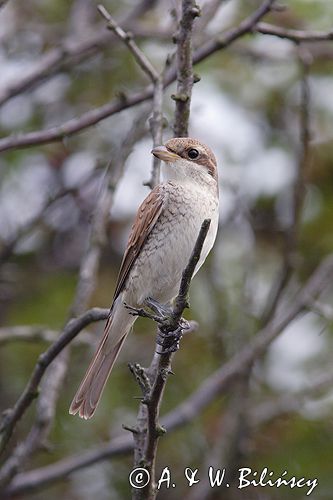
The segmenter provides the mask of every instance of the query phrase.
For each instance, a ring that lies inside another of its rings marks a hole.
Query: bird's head
[[[189,138],[174,138],[169,140],[162,146],[155,147],[152,151],[153,155],[166,163],[168,167],[166,174],[167,179],[181,182],[195,181],[201,184],[217,186],[218,175],[216,158],[210,148],[195,139]]]

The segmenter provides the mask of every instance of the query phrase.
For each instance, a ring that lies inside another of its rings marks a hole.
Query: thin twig
[[[0,89],[0,106],[8,100],[41,84],[61,70],[67,69],[72,70],[73,66],[93,56],[116,39],[114,35],[105,31],[98,26],[90,28],[97,33],[90,35],[85,33],[85,37],[79,36],[77,40],[71,36],[67,40],[61,41],[59,46],[51,49],[41,55],[40,59],[27,73],[11,82],[6,86]],[[170,37],[170,34],[160,29],[155,30],[142,27],[138,24],[138,19],[154,6],[157,0],[145,0],[135,5],[132,11],[122,20],[122,24],[133,33],[135,37],[142,38],[152,38],[165,39]]]
[[[164,118],[162,110],[163,102],[163,78],[161,74],[154,84],[153,107],[153,112],[152,116],[149,121],[150,129],[152,135],[153,141],[153,146],[155,147],[162,144],[163,136],[163,130]],[[148,186],[152,189],[159,184],[160,180],[160,167],[161,161],[157,157],[153,156],[152,163],[151,176],[148,182],[143,183]]]
[[[192,34],[194,21],[196,17],[200,15],[200,11],[194,0],[182,0],[182,13],[176,38],[177,42],[177,92],[171,96],[176,102],[174,125],[174,136],[179,137],[188,136],[188,129],[192,89],[194,82],[192,54]]]
[[[17,229],[15,233],[6,241],[0,246],[0,265],[7,261],[12,255],[20,242],[39,226],[43,221],[49,209],[52,209],[53,205],[63,198],[69,195],[76,196],[80,191],[82,189],[91,183],[96,175],[96,169],[94,169],[90,175],[81,182],[78,186],[71,188],[65,188],[56,193],[52,193],[42,206],[38,213],[23,225]]]
[[[163,100],[163,75],[159,73],[144,53],[135,42],[132,34],[124,31],[119,24],[115,21],[107,10],[102,4],[97,7],[102,16],[107,20],[107,27],[122,41],[123,41],[135,58],[136,61],[141,68],[147,75],[151,81],[154,87],[153,94],[153,114],[149,121],[151,131],[153,139],[153,145],[154,147],[162,143],[163,120],[162,108]],[[152,162],[152,170],[150,180],[144,183],[152,189],[159,183],[160,177],[160,160],[154,156]]]
[[[152,98],[154,94],[154,87],[150,85],[139,92],[128,95],[122,94],[122,96],[101,107],[89,111],[79,117],[74,118],[58,126],[45,130],[36,131],[23,134],[10,136],[0,140],[0,152],[18,148],[23,148],[58,141],[77,133],[89,127],[94,125],[100,121],[121,111],[132,107]],[[193,58],[193,64],[199,63],[217,51],[227,48],[231,44],[237,39],[252,31],[253,27],[270,9],[274,0],[266,0],[258,10],[253,15],[246,19],[238,26],[228,31],[217,40],[209,41],[201,47],[194,51]],[[166,73],[164,81],[164,88],[175,81],[177,73],[175,68],[172,68]]]
[[[277,26],[272,25],[267,23],[258,23],[254,26],[253,31],[262,34],[275,36],[280,38],[287,39],[296,43],[305,42],[310,42],[333,41],[333,30],[325,32],[306,30],[299,30],[287,29]]]
[[[319,395],[331,390],[333,381],[333,373],[332,372],[326,372],[309,383],[303,388],[295,392],[284,394],[282,394],[260,404],[250,409],[249,416],[249,422],[252,428],[257,429],[267,424],[284,415],[299,412],[304,406],[306,402],[312,399],[318,399]]]
[[[333,254],[322,262],[290,303],[290,308],[280,313],[280,317],[272,320],[265,328],[261,330],[251,342],[245,346],[226,363],[214,372],[185,400],[161,419],[161,424],[168,432],[179,428],[196,418],[202,411],[224,391],[232,387],[233,382],[242,376],[248,365],[258,359],[267,349],[275,338],[297,317],[307,308],[311,308],[310,304],[315,303],[315,298],[331,285],[333,278]],[[64,478],[73,472],[97,462],[108,459],[116,455],[130,453],[133,449],[133,441],[131,436],[122,435],[106,444],[75,456],[69,457],[47,466],[28,472],[19,474],[8,488],[8,493],[15,494],[34,490],[42,486]]]
[[[48,327],[41,325],[21,325],[17,326],[4,327],[0,328],[0,346],[1,346],[17,342],[25,342],[29,343],[36,342],[41,342],[54,343],[59,337],[59,331],[49,329]],[[90,345],[93,343],[94,337],[92,333],[85,332],[81,332],[80,336],[74,340],[74,345],[81,344]]]
[[[149,498],[153,499],[156,495],[155,472],[155,463],[159,437],[165,432],[159,422],[159,416],[162,399],[168,376],[171,371],[172,352],[161,354],[169,345],[167,337],[181,327],[181,317],[184,310],[188,305],[188,291],[197,264],[200,258],[202,248],[210,226],[210,220],[205,220],[202,225],[189,262],[183,273],[178,295],[175,300],[174,306],[170,315],[162,327],[158,326],[165,336],[161,352],[159,344],[151,365],[146,373],[140,366],[135,372],[136,377],[144,381],[140,385],[143,389],[143,401],[140,406],[137,423],[133,437],[135,445],[135,466],[145,467],[151,477],[149,483],[142,489],[133,489],[133,496],[136,500]]]
[[[94,308],[87,311],[78,318],[70,320],[64,328],[62,333],[57,341],[50,346],[45,352],[41,354],[25,389],[20,397],[12,409],[6,411],[2,419],[0,429],[1,439],[0,448],[1,452],[5,447],[12,434],[14,428],[16,424],[23,415],[31,403],[38,395],[38,387],[46,369],[61,351],[87,326],[93,322],[99,321],[107,319],[109,312],[107,309]]]
[[[100,13],[107,21],[107,25],[108,29],[112,31],[117,37],[125,43],[135,58],[136,61],[141,68],[148,76],[151,81],[155,82],[159,77],[159,76],[155,69],[149,60],[134,41],[133,39],[133,35],[124,31],[116,22],[109,13],[106,8],[102,5],[98,5],[97,9]]]
[[[300,47],[299,52],[299,58],[301,74],[301,94],[299,120],[300,140],[300,151],[297,166],[293,190],[291,214],[291,220],[285,235],[282,267],[278,273],[268,297],[261,319],[263,325],[267,323],[273,315],[282,295],[290,280],[295,266],[295,254],[297,246],[300,229],[302,212],[305,194],[306,174],[309,168],[310,156],[310,109],[311,103],[309,83],[309,66],[312,60],[307,51]]]
[[[75,316],[81,313],[86,307],[94,288],[102,249],[106,240],[105,232],[111,206],[112,206],[115,189],[124,169],[125,160],[130,153],[135,142],[141,137],[144,130],[144,119],[147,115],[147,110],[143,110],[133,125],[125,141],[118,146],[113,152],[112,159],[107,168],[91,228],[87,241],[87,248],[81,262],[77,287],[71,309],[71,315]],[[54,371],[65,376],[69,359],[68,346],[58,357],[59,350],[53,360],[52,371],[48,371],[41,388],[42,403],[37,405],[37,418],[30,433],[24,441],[17,446],[3,467],[0,481],[2,485],[6,485],[17,472],[19,465],[38,447],[40,439],[45,439],[53,421],[46,421],[48,417],[52,418],[54,414],[58,392],[62,378],[58,377],[58,385],[54,380]],[[27,387],[14,408],[9,414],[15,413],[15,409],[23,398],[23,402],[20,407],[21,414],[18,410],[18,418],[12,418],[9,424],[5,421],[4,428],[5,441],[9,439],[16,422],[31,403],[33,398],[27,396],[35,392],[47,366],[42,365],[43,371],[39,370],[38,363]],[[34,387],[29,386],[34,377],[36,378],[38,373],[38,379]],[[47,388],[51,385],[54,390],[51,391]],[[45,353],[46,357],[52,347]]]
[[[271,11],[275,0],[265,0],[259,7],[258,9],[245,19],[236,27],[232,28],[218,38],[208,41],[195,51],[193,59],[194,64],[201,61],[216,51],[226,48],[239,38],[248,33],[252,33],[255,26],[265,15]]]

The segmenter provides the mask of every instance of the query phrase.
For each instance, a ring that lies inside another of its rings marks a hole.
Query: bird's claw
[[[167,331],[168,323],[172,314],[172,310],[168,306],[161,304],[150,297],[149,297],[144,301],[144,305],[148,307],[153,313],[153,314],[147,311],[143,308],[134,307],[124,302],[124,307],[126,308],[130,315],[144,317],[152,319],[160,325],[157,336],[156,341],[157,344],[163,349],[157,352],[161,355],[174,352],[178,350],[180,346],[180,341],[184,331],[192,329],[190,322],[183,318],[180,318],[177,328],[173,331]]]
[[[158,331],[156,342],[159,345],[163,347],[163,350],[158,351],[158,354],[166,354],[172,352],[176,352],[179,348],[181,339],[183,334],[183,329],[181,325],[175,331],[167,332],[163,332],[160,328]]]
[[[146,313],[145,312],[143,308],[138,308],[131,306],[128,304],[124,302],[124,306],[128,311],[130,315],[137,316],[141,316]]]
[[[150,309],[162,319],[167,319],[172,314],[172,310],[169,306],[160,303],[151,297],[147,297],[144,302],[146,306]]]

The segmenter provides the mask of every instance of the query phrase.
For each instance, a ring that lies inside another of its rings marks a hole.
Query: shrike
[[[215,156],[209,148],[197,140],[189,138],[172,138],[165,145],[154,148],[151,153],[164,162],[167,181],[156,186],[145,199],[139,208],[132,228],[119,273],[108,320],[105,326],[103,337],[87,371],[71,404],[69,412],[74,415],[78,413],[81,418],[88,419],[93,416],[105,385],[121,348],[136,318],[126,309],[125,304],[135,307],[142,307],[146,298],[150,297],[162,304],[169,302],[177,295],[183,271],[187,265],[204,219],[211,219],[210,227],[195,272],[202,266],[215,241],[218,225],[218,174]]]

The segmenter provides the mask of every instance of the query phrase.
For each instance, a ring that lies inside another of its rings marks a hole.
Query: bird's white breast
[[[130,273],[126,286],[126,301],[132,304],[142,304],[146,297],[151,297],[163,303],[169,302],[177,293],[179,288],[182,273],[187,265],[203,222],[207,218],[211,219],[210,227],[202,251],[201,256],[196,268],[196,272],[200,269],[213,245],[216,237],[218,222],[218,199],[215,193],[208,192],[199,186],[189,186],[172,183],[164,184],[166,191],[166,203],[158,220],[146,241]]]

